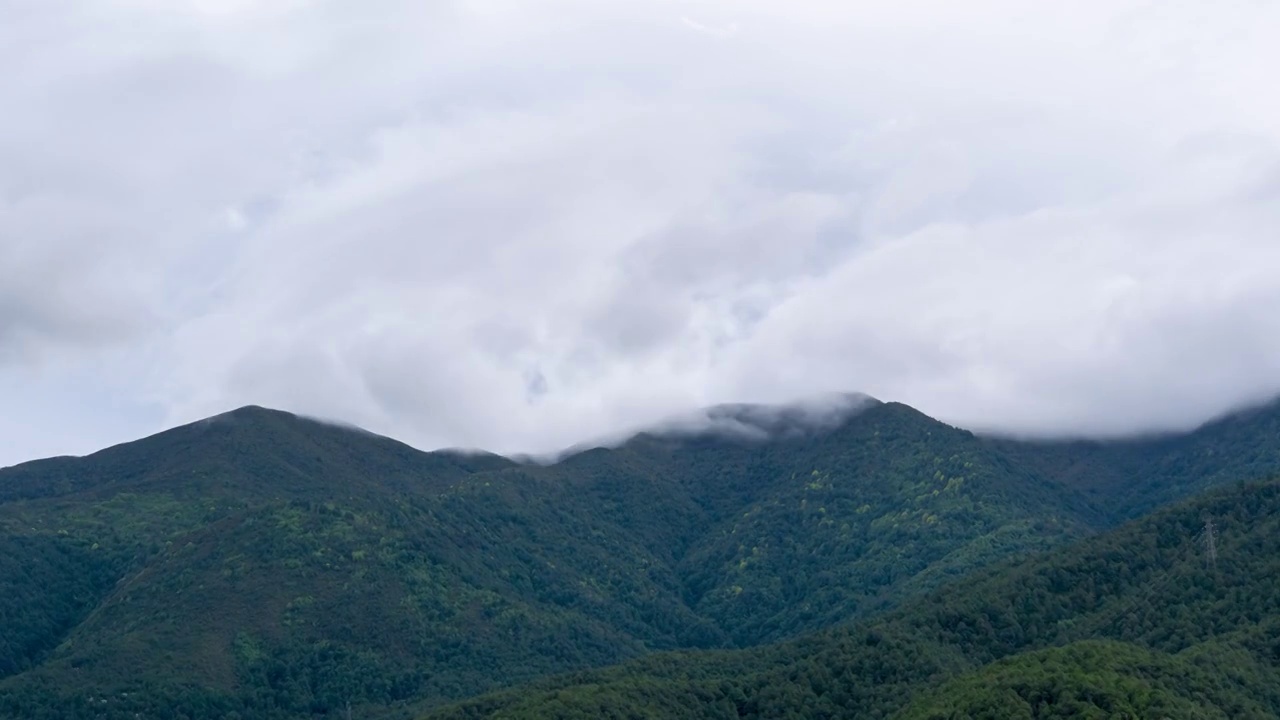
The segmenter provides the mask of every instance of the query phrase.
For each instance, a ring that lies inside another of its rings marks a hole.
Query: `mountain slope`
[[[5,542],[47,547],[35,581],[13,574],[22,591],[0,602],[27,631],[5,651],[12,699],[45,682],[80,696],[150,688],[144,694],[281,717],[414,700],[456,698],[566,670],[611,664],[655,650],[757,644],[875,611],[1004,552],[1029,550],[1089,532],[1092,511],[1051,482],[1016,474],[976,438],[893,403],[873,404],[836,425],[797,427],[772,440],[701,434],[639,436],[619,448],[587,450],[550,467],[520,465],[494,457],[419,452],[388,439],[251,407],[79,459],[57,459],[0,471],[0,524]],[[759,421],[766,411],[738,409]]]
[[[1115,523],[1117,497],[1148,501],[1269,469],[1274,411],[1260,412],[1223,429],[1073,455],[1072,446],[988,440],[938,422],[900,404],[862,401],[852,413],[815,422],[803,412],[735,405],[710,412],[729,433],[691,430],[646,432],[616,447],[584,450],[551,465],[521,464],[492,455],[418,451],[384,437],[250,407],[81,458],[56,458],[0,471],[0,619],[0,715],[19,717],[133,717],[134,713],[222,718],[229,713],[266,718],[324,716],[353,707],[365,716],[446,702],[560,673],[600,667],[668,650],[751,647],[882,614],[976,570],[1092,534]],[[944,676],[980,668],[971,652],[897,628],[883,631],[904,653],[882,686],[914,689],[921,673]],[[1160,487],[1158,474],[1177,463],[1156,464],[1137,486],[1127,480],[1145,457],[1216,457],[1192,468],[1212,473]],[[759,676],[761,657],[790,668],[797,645],[779,644],[724,661]],[[1028,640],[990,654],[987,660],[1038,647]],[[1234,460],[1224,451],[1248,446],[1252,454]],[[1053,640],[1067,642],[1093,637],[1092,631]]]
[[[1097,507],[1105,509],[1112,523],[1135,518],[1156,507],[1225,484],[1280,475],[1280,400],[1219,417],[1188,433],[1173,433],[1150,437],[1101,441],[1045,441],[987,440],[996,450],[1027,472],[1051,477],[1081,492]]]
[[[1021,654],[994,663],[948,682],[895,715],[899,720],[945,720],[965,718],[1039,719],[1092,717],[1167,718],[1174,720],[1273,718],[1276,704],[1258,700],[1267,694],[1263,684],[1240,688],[1218,669],[1173,655],[1113,641],[1084,641],[1061,647]]]
[[[549,681],[526,689],[482,698],[427,716],[434,718],[493,718],[626,716],[686,718],[887,717],[912,718],[1110,716],[1164,712],[1170,717],[1273,717],[1280,713],[1280,526],[1280,482],[1226,489],[1079,543],[974,575],[877,620],[818,634],[797,641],[726,654],[654,656],[621,667]],[[1208,516],[1217,523],[1217,560],[1211,559],[1197,534]]]
[[[866,410],[832,432],[796,444],[775,443],[761,449],[765,457],[756,466],[773,473],[760,492],[731,516],[720,518],[680,564],[696,608],[732,631],[738,644],[754,644],[834,624],[880,608],[1005,555],[1044,547],[1090,532],[1099,514],[1063,487],[1043,477],[1020,473],[969,433],[941,424],[901,404],[889,403]]]
[[[492,455],[466,455],[444,452],[424,453],[394,440],[355,429],[301,419],[289,413],[250,406],[97,452],[84,458],[53,458],[0,469],[0,503],[74,495],[79,498],[96,499],[127,492],[161,491],[172,496],[207,499],[221,496],[239,502],[268,499],[319,497],[366,492],[412,492],[426,489],[423,483],[435,483],[437,488],[473,472],[515,466],[514,462]]]

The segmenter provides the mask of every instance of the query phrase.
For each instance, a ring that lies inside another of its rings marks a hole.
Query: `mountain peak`
[[[245,416],[246,415],[294,415],[286,411],[278,410],[254,404],[249,404],[230,411],[226,414]]]
[[[251,404],[247,405],[199,420],[197,423],[210,423],[228,420],[265,420],[270,419],[279,420],[300,419],[300,416],[290,412]]]
[[[321,418],[252,404],[244,406],[196,421],[186,426],[201,429],[211,426],[234,424],[242,427],[263,429],[292,427],[298,429],[322,427],[354,432],[366,435],[382,437],[355,424],[343,421]]]

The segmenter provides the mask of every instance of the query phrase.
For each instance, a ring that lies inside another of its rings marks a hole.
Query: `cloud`
[[[728,38],[737,34],[740,28],[735,22],[723,27],[711,27],[686,17],[680,17],[681,23],[691,30],[718,38]]]
[[[728,404],[714,406],[678,415],[644,429],[645,433],[661,436],[703,435],[708,434],[752,441],[801,437],[811,433],[832,429],[851,417],[879,403],[876,399],[857,393],[828,393],[772,405]]]
[[[716,438],[733,442],[755,443],[772,440],[792,440],[831,430],[865,410],[879,404],[879,400],[860,393],[822,393],[773,404],[728,403],[678,412],[654,421],[615,428],[608,432],[590,437],[573,445],[540,453],[524,453],[511,455],[514,459],[542,464],[559,462],[571,455],[600,448],[615,448],[645,436],[664,440],[690,438]]]
[[[1226,409],[1280,392],[1274,312],[1280,269],[1274,238],[1280,226],[1280,102],[1268,91],[1280,10],[1268,4],[1085,2],[1050,8],[1008,1],[859,3],[661,0],[651,3],[479,0],[339,2],[71,1],[5,8],[0,61],[24,71],[0,77],[0,388],[25,388],[14,415],[29,417],[0,450],[0,463],[50,451],[86,451],[105,441],[253,403],[348,421],[421,445],[543,452],[717,402],[776,402],[832,391],[864,391],[964,425],[1010,432],[1107,434],[1189,425]],[[64,415],[85,419],[61,433]]]

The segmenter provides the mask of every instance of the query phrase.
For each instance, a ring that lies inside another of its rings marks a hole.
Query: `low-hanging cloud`
[[[1182,427],[1280,390],[1280,201],[1280,103],[1270,88],[1280,7],[1272,3],[1083,2],[1054,7],[1001,0],[831,3],[444,0],[425,2],[73,0],[40,4],[0,3],[0,63],[23,70],[0,76],[0,387],[0,463],[95,446],[250,403],[343,420],[417,444],[544,452],[718,402],[780,402],[832,391],[863,391],[975,429],[1037,434],[1111,434]]]
[[[718,405],[681,414],[642,429],[645,434],[662,437],[710,436],[749,441],[760,441],[796,438],[830,430],[865,410],[878,404],[878,400],[859,393],[829,393],[778,404],[758,405],[737,403]]]

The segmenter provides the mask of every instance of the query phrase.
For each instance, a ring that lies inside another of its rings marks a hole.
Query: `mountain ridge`
[[[229,712],[288,719],[336,712],[350,701],[368,714],[455,700],[553,674],[615,664],[657,651],[764,646],[881,615],[990,565],[1068,544],[1113,527],[1135,512],[1218,485],[1280,473],[1280,415],[1273,408],[1172,440],[1128,442],[1077,455],[1069,445],[1010,443],[943,424],[904,404],[869,400],[832,422],[808,423],[755,406],[729,406],[714,412],[735,422],[783,428],[771,439],[749,432],[639,433],[618,446],[587,449],[546,465],[450,451],[425,452],[383,436],[252,405],[79,458],[54,458],[0,470],[0,552],[0,613],[22,629],[0,645],[0,698],[20,717],[38,717],[42,706],[124,691],[142,699],[130,712],[183,709],[189,717],[223,717]]]
[[[66,454],[26,460],[1,468],[2,472],[32,464],[88,458],[120,447],[188,428],[194,428],[240,419],[266,418],[289,419],[363,434],[401,445],[426,454],[476,456],[542,464],[558,462],[572,455],[600,448],[612,449],[642,437],[697,437],[719,435],[765,440],[776,439],[774,435],[760,433],[772,418],[794,419],[809,415],[815,421],[796,423],[810,429],[825,430],[841,423],[851,415],[877,405],[899,405],[928,416],[917,409],[898,401],[884,401],[861,392],[835,392],[792,401],[775,403],[722,403],[671,415],[655,422],[610,434],[601,439],[583,440],[561,449],[543,453],[519,452],[504,454],[477,447],[446,446],[424,450],[392,437],[340,419],[317,416],[251,403],[151,433],[140,438],[116,443],[83,455]],[[1027,435],[1008,431],[971,429],[961,425],[945,423],[997,444],[1013,444],[1091,447],[1160,442],[1280,411],[1280,396],[1246,403],[1213,415],[1185,429],[1136,431],[1114,434],[1061,433]],[[746,432],[734,432],[715,425],[717,419],[748,426]]]

